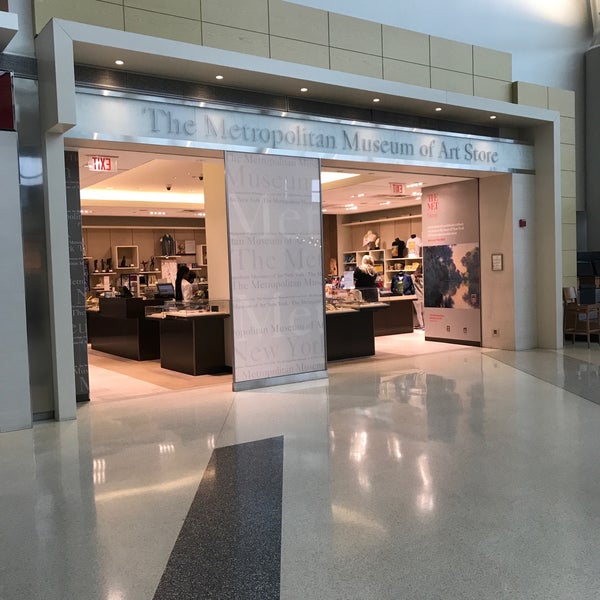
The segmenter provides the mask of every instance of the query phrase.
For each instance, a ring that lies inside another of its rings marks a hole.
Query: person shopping
[[[423,313],[424,295],[424,289],[422,269],[420,264],[414,273],[413,272],[412,279],[416,299],[412,301],[415,309],[419,325],[419,329],[424,330],[424,317]]]
[[[355,288],[361,291],[364,300],[371,301],[378,301],[378,289],[376,285],[377,276],[377,272],[375,271],[373,258],[369,254],[362,256],[361,264],[354,269],[354,282]]]

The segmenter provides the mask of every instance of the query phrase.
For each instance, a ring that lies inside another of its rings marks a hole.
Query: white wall
[[[538,327],[544,325],[537,322],[538,284],[536,261],[536,218],[535,179],[534,175],[520,175],[516,174],[487,177],[480,179],[480,217],[482,304],[482,343],[484,347],[517,350],[534,348],[538,346]],[[503,271],[491,271],[491,254],[503,254]],[[526,227],[520,227],[518,222],[525,219]],[[498,334],[494,335],[492,330],[497,330]]]

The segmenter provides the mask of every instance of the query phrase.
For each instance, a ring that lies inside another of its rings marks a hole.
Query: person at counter
[[[184,302],[188,302],[192,300],[195,294],[196,289],[193,284],[196,277],[196,275],[193,271],[189,271],[182,279],[181,284],[182,295],[182,299]]]
[[[181,265],[178,269],[175,282],[175,299],[178,301],[183,301],[182,282],[185,278],[187,284],[187,276],[190,271],[189,267],[186,265]]]
[[[354,282],[355,288],[361,291],[364,300],[371,301],[378,301],[378,289],[376,285],[377,274],[375,270],[373,258],[367,254],[362,257],[361,264],[354,269]]]

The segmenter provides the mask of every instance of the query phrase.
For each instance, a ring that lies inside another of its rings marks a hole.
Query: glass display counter
[[[327,361],[375,355],[374,332],[374,316],[377,311],[388,309],[389,304],[379,301],[377,293],[370,297],[359,290],[332,289],[326,291],[325,305],[326,315]]]
[[[213,374],[231,372],[231,367],[225,364],[224,320],[229,317],[229,300],[215,300],[199,299],[188,303],[169,301],[160,306],[146,306],[146,320],[151,321],[158,321],[160,328],[160,353],[161,367],[191,375]]]
[[[145,312],[145,317],[153,319],[180,318],[190,318],[214,316],[229,316],[230,305],[228,300],[193,299],[195,300],[188,302],[179,302],[172,300],[168,300],[159,306],[147,306]]]
[[[137,298],[114,297],[116,298],[101,297],[90,302],[86,309],[88,332],[88,341],[91,345],[92,349],[135,360],[151,360],[159,357],[159,331],[158,324],[145,319],[145,309],[150,306],[162,303],[162,300],[148,300]]]

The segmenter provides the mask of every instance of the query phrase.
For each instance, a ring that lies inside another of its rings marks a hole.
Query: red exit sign
[[[88,162],[88,167],[90,171],[106,172],[117,171],[116,159],[114,157],[98,156],[90,156]]]

